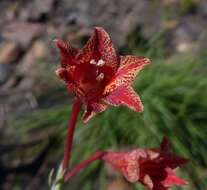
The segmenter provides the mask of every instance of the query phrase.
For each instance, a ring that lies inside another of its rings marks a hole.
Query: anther
[[[96,78],[97,81],[100,81],[104,79],[104,73],[100,73]]]
[[[104,60],[100,59],[97,64],[97,66],[102,66],[106,63],[105,62]]]
[[[96,65],[97,64],[95,60],[93,58],[90,62],[90,64],[92,64]]]

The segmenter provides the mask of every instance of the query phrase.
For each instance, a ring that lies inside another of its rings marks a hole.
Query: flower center
[[[84,95],[85,101],[95,101],[102,96],[102,93],[108,80],[107,72],[107,68],[104,60],[102,59],[91,59],[88,63],[77,65],[74,72],[73,73],[73,80],[76,81],[77,86],[81,89]]]
[[[97,62],[95,59],[92,59],[90,62],[90,64],[96,66],[96,72],[95,73],[96,77],[96,81],[100,82],[101,81],[104,79],[104,73],[100,71],[100,69],[103,65],[104,67],[105,61],[101,59],[100,58]]]

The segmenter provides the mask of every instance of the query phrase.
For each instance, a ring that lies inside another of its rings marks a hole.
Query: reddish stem
[[[90,165],[93,162],[102,158],[106,153],[107,152],[102,151],[98,151],[89,158],[85,160],[79,164],[71,170],[67,172],[66,173],[64,179],[65,183],[66,182],[71,178],[76,175],[83,169]]]
[[[74,132],[77,120],[78,114],[80,110],[81,106],[81,102],[79,98],[75,99],[72,107],[71,116],[68,123],[67,131],[67,135],[65,144],[64,155],[63,165],[63,169],[66,169],[68,167],[70,160],[72,147],[73,141]]]

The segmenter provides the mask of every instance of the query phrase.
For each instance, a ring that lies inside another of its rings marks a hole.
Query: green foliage
[[[167,53],[165,46],[165,38],[166,32],[164,29],[160,31],[155,34],[149,39],[147,40],[143,35],[143,31],[142,33],[141,27],[136,27],[127,37],[127,47],[122,48],[125,50],[124,52],[123,50],[123,54],[125,54],[126,49],[128,54],[128,52],[131,52],[133,54],[145,55],[148,57],[164,58]]]
[[[63,179],[64,173],[62,166],[62,165],[61,163],[58,169],[57,174],[58,175],[54,176],[54,170],[50,170],[52,171],[50,172],[48,182],[51,190],[61,190],[62,188]],[[55,177],[54,178],[54,179],[51,178]]]
[[[191,12],[195,9],[196,1],[192,0],[182,0],[181,4],[182,8],[182,12],[185,13]]]
[[[207,89],[206,68],[203,63],[207,60],[195,58],[188,56],[175,56],[167,60],[161,59],[155,61],[147,68],[141,72],[135,84],[135,88],[140,95],[146,110],[140,114],[123,107],[117,108],[110,108],[105,112],[94,119],[85,126],[80,121],[75,136],[75,147],[73,151],[72,164],[77,163],[89,156],[92,153],[99,149],[111,149],[116,150],[127,147],[151,147],[158,146],[163,136],[167,136],[172,141],[172,145],[175,152],[180,155],[189,158],[189,164],[183,169],[182,174],[190,183],[186,189],[207,189],[207,181],[206,171],[207,163],[206,159],[207,151],[207,97]],[[64,106],[54,107],[35,113],[17,124],[22,134],[33,129],[47,130],[54,127],[58,139],[56,147],[51,150],[51,155],[63,155],[63,141],[65,136],[66,130],[65,126],[68,119],[70,108],[65,104]],[[100,162],[96,162],[80,174],[79,176],[77,189],[92,189],[95,180],[99,185],[100,189],[104,186],[105,180],[105,172],[104,167]],[[136,184],[134,189],[140,189]],[[67,188],[73,185],[68,183]]]

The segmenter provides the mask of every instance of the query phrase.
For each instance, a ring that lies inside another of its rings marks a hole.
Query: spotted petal
[[[147,58],[142,56],[127,55],[125,56],[120,56],[120,66],[128,65],[131,64],[136,63],[140,63],[141,65],[144,64],[149,64],[150,62],[151,61]]]
[[[78,60],[82,63],[88,63],[92,60],[94,59],[96,60],[101,59],[105,62],[105,66],[107,66],[115,72],[117,70],[118,64],[118,57],[117,55],[111,39],[110,38],[108,34],[104,29],[100,27],[96,27],[92,35],[86,44],[80,52],[77,57]]]
[[[109,105],[107,105],[103,103],[102,103],[97,102],[93,103],[87,106],[85,111],[83,115],[83,122],[85,123],[87,122],[93,117],[97,114],[102,112],[106,110],[108,106]]]
[[[96,47],[97,45],[97,40],[98,42],[96,31],[95,33],[95,29],[94,31],[90,38],[85,45],[80,51],[77,56],[77,60],[78,59],[80,63],[89,63],[91,60],[95,58],[95,56],[98,56],[98,52]]]
[[[127,86],[121,86],[115,90],[103,99],[104,101],[110,105],[115,106],[119,106],[121,105],[126,106],[133,110],[137,112],[142,112],[143,110],[143,106],[141,101],[139,97],[136,93],[132,88],[133,87]]]
[[[150,63],[149,59],[143,57],[131,56],[121,56],[121,65],[116,73],[109,83],[106,87],[104,92],[105,94],[109,93],[120,86],[125,85],[131,85],[135,79],[136,76],[141,69],[146,65]]]
[[[124,153],[120,152],[108,152],[102,159],[108,163],[113,167],[121,172],[128,181],[133,183],[139,180],[139,165],[137,159],[138,161],[139,156],[140,156],[138,151],[136,150],[132,150],[134,151]]]
[[[70,65],[73,65],[74,63],[74,58],[78,51],[78,50],[70,46],[70,45],[63,41],[58,39],[54,40],[54,42],[59,49],[61,54],[61,65],[64,69],[65,68]]]
[[[99,51],[101,55],[101,58],[106,62],[105,65],[109,67],[115,71],[116,71],[118,67],[118,63],[119,59],[116,53],[116,51],[114,47],[111,39],[107,32],[102,28],[100,27],[96,27],[95,29],[97,34],[99,43],[98,48]]]

